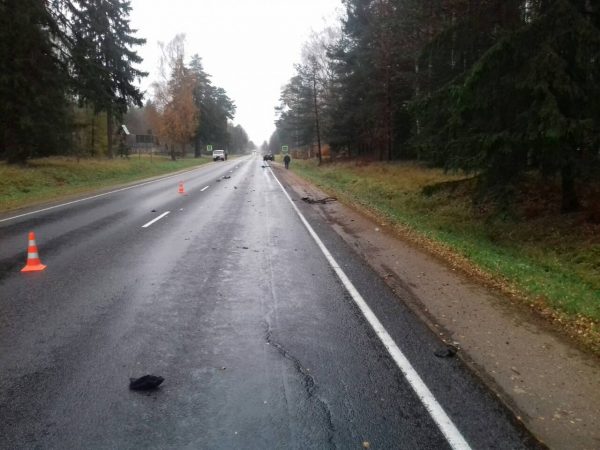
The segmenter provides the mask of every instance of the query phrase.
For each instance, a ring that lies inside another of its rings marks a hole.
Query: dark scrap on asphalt
[[[160,376],[149,375],[145,375],[138,378],[130,378],[130,382],[129,386],[130,390],[142,391],[153,390],[158,388],[160,384],[164,381],[164,378]]]
[[[307,203],[312,204],[324,204],[332,202],[337,201],[337,198],[333,197],[326,197],[319,199],[314,199],[310,197],[302,197],[302,200]]]
[[[434,355],[440,358],[449,358],[455,356],[457,352],[457,348],[453,346],[447,346],[446,348],[438,350],[434,352]]]

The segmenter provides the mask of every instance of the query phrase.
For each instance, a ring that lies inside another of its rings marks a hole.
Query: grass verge
[[[295,160],[291,167],[294,172],[355,207],[373,213],[394,225],[402,234],[453,264],[524,302],[597,354],[600,353],[600,225],[589,223],[582,214],[561,215],[550,205],[559,204],[557,190],[543,194],[545,198],[521,198],[512,205],[512,214],[500,213],[492,208],[474,204],[471,200],[475,184],[469,177],[448,174],[411,163],[358,165],[354,163],[337,163],[318,166],[312,161]],[[538,209],[536,214],[531,213],[531,208]]]
[[[56,157],[32,160],[25,166],[16,166],[0,163],[0,213],[47,201],[55,200],[72,195],[85,193],[98,189],[161,175],[211,162],[209,157],[195,159],[191,158],[172,161],[168,158],[154,156],[151,160],[149,157],[110,160],[100,159],[81,159],[79,162],[72,158]]]

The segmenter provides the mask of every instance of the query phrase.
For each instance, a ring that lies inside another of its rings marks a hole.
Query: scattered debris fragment
[[[158,388],[160,384],[164,381],[164,378],[160,376],[149,375],[145,375],[139,378],[130,378],[130,382],[129,387],[132,390],[136,390],[140,391],[151,390]]]
[[[455,356],[457,352],[457,348],[453,346],[449,345],[446,348],[438,350],[434,352],[434,355],[440,358],[450,358]]]
[[[318,203],[320,204],[324,204],[332,202],[337,201],[337,198],[333,197],[326,197],[319,199],[314,199],[310,197],[302,197],[303,201],[310,204],[314,204]]]
[[[230,176],[223,176],[223,179],[229,179],[232,177]]]
[[[150,212],[156,212],[156,210],[154,209]]]

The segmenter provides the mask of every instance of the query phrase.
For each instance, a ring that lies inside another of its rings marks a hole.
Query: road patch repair
[[[311,207],[375,270],[407,305],[419,316],[440,339],[439,357],[456,357],[466,363],[532,433],[551,448],[578,449],[595,449],[600,447],[600,360],[579,348],[528,309],[462,273],[458,268],[402,237],[402,232],[365,211],[359,212],[340,202],[322,204],[312,202]],[[327,198],[330,193],[326,193],[278,164],[271,166],[293,200]]]

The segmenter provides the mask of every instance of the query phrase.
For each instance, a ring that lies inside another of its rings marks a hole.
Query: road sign
[[[207,145],[207,152],[212,152],[213,148],[212,145]]]
[[[287,153],[289,151],[289,147],[287,145],[283,145],[282,148],[282,153]]]

